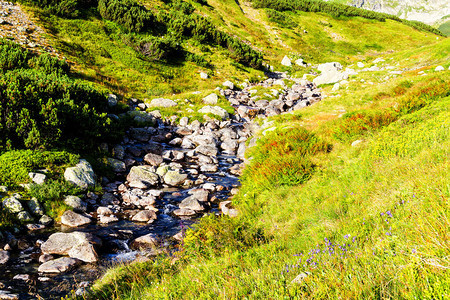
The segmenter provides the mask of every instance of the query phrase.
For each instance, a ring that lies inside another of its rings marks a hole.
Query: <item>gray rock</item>
[[[144,161],[148,163],[149,165],[154,166],[159,166],[163,161],[163,157],[159,155],[151,153],[149,153],[144,156]]]
[[[53,221],[54,220],[50,217],[46,215],[44,215],[39,219],[39,223],[46,226],[51,224]]]
[[[41,263],[41,264],[49,261],[54,259],[54,256],[49,254],[42,254],[39,258],[39,263]]]
[[[131,220],[135,222],[153,222],[157,217],[155,212],[151,210],[144,210],[137,213],[137,214],[133,216]]]
[[[159,181],[159,175],[154,172],[152,167],[146,166],[136,166],[132,167],[126,179],[130,182],[136,181],[144,184],[147,186],[155,186]]]
[[[8,262],[10,258],[10,256],[9,252],[4,250],[0,250],[0,265],[4,264]]]
[[[71,195],[70,196],[66,196],[64,199],[64,203],[69,206],[73,208],[75,211],[82,212],[86,212],[87,210],[87,203],[82,200],[79,197]]]
[[[201,172],[210,172],[208,173],[217,172],[218,170],[218,166],[214,164],[202,164],[200,168]]]
[[[76,259],[67,257],[62,257],[57,259],[46,262],[39,266],[38,271],[38,272],[43,273],[62,273],[67,272],[74,268],[75,267],[80,264],[80,261]]]
[[[117,145],[112,149],[112,153],[114,157],[120,160],[122,160],[123,159],[125,154],[125,150],[123,146],[119,145]]]
[[[216,105],[218,101],[218,97],[217,94],[213,93],[209,95],[204,98],[203,99],[203,103],[210,105]]]
[[[188,194],[193,195],[191,196],[201,202],[207,202],[208,200],[209,195],[209,191],[205,189],[199,188],[195,189],[193,189],[188,192]]]
[[[44,213],[44,211],[41,205],[37,199],[33,197],[33,198],[27,201],[26,202],[27,205],[31,213],[38,216],[42,216]]]
[[[22,211],[17,214],[17,219],[22,222],[33,222],[34,220],[32,216],[26,211]]]
[[[218,151],[217,147],[213,144],[209,144],[211,145],[201,145],[196,148],[195,147],[195,151],[204,155],[209,156],[217,156],[218,152]]]
[[[230,81],[228,80],[224,82],[223,83],[222,85],[226,87],[227,87],[232,90],[234,89],[234,84]]]
[[[115,222],[117,222],[120,220],[114,215],[110,215],[106,216],[104,215],[100,215],[99,218],[99,223],[103,224],[107,224]]]
[[[125,172],[126,170],[126,166],[124,162],[120,160],[112,158],[107,158],[107,164],[112,168],[114,172]]]
[[[71,227],[77,227],[89,224],[92,222],[90,218],[84,216],[76,213],[72,211],[68,210],[61,216],[61,223],[64,225]]]
[[[17,280],[28,281],[30,279],[30,275],[28,274],[18,274],[14,276],[13,279],[13,280]]]
[[[437,71],[443,71],[446,69],[442,66],[437,66],[435,69],[435,71],[439,72]]]
[[[101,206],[97,208],[97,213],[98,215],[102,215],[106,216],[114,214],[113,213],[113,212],[110,208],[102,206]]]
[[[45,228],[45,225],[39,224],[27,224],[26,226],[29,231],[36,231],[41,230]]]
[[[164,176],[164,182],[169,185],[172,186],[177,186],[183,184],[186,179],[187,179],[188,175],[186,174],[182,174],[178,171],[168,171]]]
[[[158,245],[158,241],[156,236],[153,234],[149,234],[139,237],[132,241],[131,245],[130,245],[132,249],[147,249],[156,247]]]
[[[204,206],[194,197],[190,196],[186,198],[179,204],[179,208],[182,209],[189,209],[195,211],[202,211],[205,209]]]
[[[72,183],[81,188],[85,190],[90,187],[95,187],[95,174],[93,170],[91,165],[85,160],[81,159],[78,164],[74,167],[68,168],[65,171],[64,176],[65,180]]]
[[[151,107],[163,107],[167,108],[168,107],[172,107],[177,106],[177,103],[174,101],[169,99],[159,98],[155,98],[157,99],[153,99],[150,104]]]
[[[290,59],[288,58],[290,57],[284,56],[281,62],[282,65],[285,66],[290,67],[292,64]]]
[[[38,184],[42,184],[44,183],[46,179],[46,175],[41,173],[37,173],[31,172],[28,174],[30,178],[31,178],[34,183]]]
[[[214,115],[216,115],[222,118],[222,119],[226,119],[230,117],[229,116],[228,112],[224,109],[218,106],[211,106],[207,105],[209,106],[205,106],[198,110],[199,113],[202,113],[206,114],[210,113]]]
[[[118,101],[118,97],[117,96],[113,94],[109,94],[108,97],[108,105],[109,107],[113,107],[117,105]]]
[[[70,233],[56,233],[52,234],[46,242],[41,245],[41,249],[44,254],[48,254],[67,255],[85,262],[96,262],[98,258],[97,254],[94,248],[94,245],[101,245],[101,242],[102,241],[90,234],[82,232],[74,232]]]
[[[4,209],[11,213],[17,213],[21,211],[23,211],[24,208],[23,207],[19,200],[18,200],[13,197],[9,198],[7,198],[2,201],[2,205]]]
[[[188,125],[189,119],[188,117],[182,117],[179,122],[180,126],[184,127]]]

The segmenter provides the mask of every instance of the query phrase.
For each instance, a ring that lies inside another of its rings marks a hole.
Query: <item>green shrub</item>
[[[63,151],[43,151],[23,150],[7,151],[0,156],[0,185],[15,186],[21,183],[25,183],[30,181],[28,173],[35,169],[44,168],[44,167],[48,169],[56,168],[63,165],[73,165],[77,163],[79,159],[78,155],[73,154]]]
[[[136,32],[149,31],[154,24],[155,19],[152,13],[143,6],[132,0],[99,0],[98,7],[101,16],[105,19],[113,21],[123,26],[130,32]]]
[[[35,57],[29,60],[29,66],[34,69],[41,72],[48,74],[54,73],[61,74],[68,74],[70,70],[69,64],[64,60],[60,60],[46,53]]]
[[[60,76],[56,74],[45,74],[32,70],[19,70],[13,72],[9,72],[0,77],[0,147],[7,148],[67,148],[81,150],[94,149],[99,142],[112,138],[116,135],[112,131],[111,121],[104,112],[107,107],[105,96],[90,86],[73,80],[66,76]]]
[[[80,9],[85,9],[97,6],[97,0],[64,0],[60,1],[56,0],[21,0],[21,2],[43,8],[48,13],[57,15],[63,17],[71,18],[75,18],[80,16]]]
[[[26,67],[28,60],[31,56],[30,52],[26,50],[19,45],[10,41],[0,39],[0,72],[5,72],[8,70],[19,68]]]

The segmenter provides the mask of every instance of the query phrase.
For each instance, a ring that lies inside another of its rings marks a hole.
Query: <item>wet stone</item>
[[[77,259],[66,257],[63,257],[43,263],[38,269],[38,272],[43,273],[63,273],[69,271],[75,267],[80,264],[80,261]]]

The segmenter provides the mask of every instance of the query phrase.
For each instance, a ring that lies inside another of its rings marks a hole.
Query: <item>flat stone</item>
[[[46,262],[39,266],[38,271],[38,272],[43,273],[63,273],[69,271],[75,267],[80,264],[80,261],[77,259],[66,257],[62,257],[57,259]]]
[[[210,173],[219,171],[218,170],[218,166],[214,164],[203,164],[202,166],[201,164],[200,170],[203,172],[208,172]]]
[[[159,98],[155,98],[157,99],[153,99],[150,104],[151,107],[163,107],[167,108],[168,107],[172,107],[177,106],[177,103],[174,101],[169,99]]]
[[[178,216],[192,216],[196,214],[197,213],[193,210],[185,208],[179,208],[181,209],[174,210],[173,213]]]
[[[11,293],[8,291],[0,290],[0,300],[19,300],[19,295]]]
[[[41,263],[41,264],[49,261],[54,259],[54,256],[50,254],[42,254],[39,258],[39,263]]]
[[[77,227],[89,224],[92,222],[90,218],[84,216],[76,213],[72,211],[68,210],[61,216],[61,223],[64,225],[71,227]]]

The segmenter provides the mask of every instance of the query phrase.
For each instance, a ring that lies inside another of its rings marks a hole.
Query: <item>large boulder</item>
[[[81,159],[75,167],[71,167],[66,169],[64,175],[65,180],[72,183],[81,188],[85,190],[90,187],[95,187],[95,174],[93,170],[91,165],[85,159]]]
[[[56,233],[52,234],[46,242],[41,245],[41,249],[44,254],[48,254],[67,255],[85,262],[95,262],[99,259],[95,250],[94,245],[101,245],[101,240],[90,234],[82,232],[73,232],[71,233]]]
[[[222,118],[222,119],[226,119],[230,117],[229,116],[228,112],[224,109],[218,106],[211,106],[207,105],[209,106],[205,106],[198,110],[199,113],[202,113],[206,114],[210,113],[214,115],[216,115]]]
[[[150,104],[151,107],[163,107],[167,108],[168,107],[172,107],[177,106],[177,103],[174,101],[169,99],[159,98],[155,98],[157,99],[153,99]]]
[[[93,221],[89,218],[80,214],[78,214],[72,211],[69,210],[64,212],[64,213],[61,217],[61,223],[64,225],[71,227],[77,227],[89,224]]]
[[[154,186],[158,184],[159,180],[159,175],[154,172],[152,167],[146,166],[136,166],[132,167],[126,179],[130,182],[134,182],[141,183],[146,186]]]
[[[13,197],[9,198],[7,198],[2,201],[2,205],[4,209],[11,213],[17,213],[24,210],[22,209],[24,209],[20,201]]]
[[[48,261],[44,263],[38,268],[38,272],[43,273],[63,273],[69,271],[78,265],[79,265],[80,261],[76,259],[67,257],[62,257],[57,259]]]

